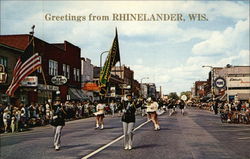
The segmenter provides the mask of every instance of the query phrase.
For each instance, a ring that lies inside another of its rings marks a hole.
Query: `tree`
[[[178,100],[179,98],[179,97],[176,92],[171,92],[171,94],[170,92],[168,96],[169,98],[170,100],[171,98],[174,99]]]

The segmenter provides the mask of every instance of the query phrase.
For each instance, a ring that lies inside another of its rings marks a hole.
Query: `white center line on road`
[[[119,137],[114,140],[103,146],[91,153],[87,155],[80,159],[87,159],[103,150],[111,145],[116,142],[120,140],[125,136],[123,135]],[[151,120],[147,121],[143,123],[134,129],[134,131],[138,130],[140,128],[149,122],[151,122],[149,121]]]
[[[237,138],[240,140],[250,139],[250,137],[243,137],[241,138]]]

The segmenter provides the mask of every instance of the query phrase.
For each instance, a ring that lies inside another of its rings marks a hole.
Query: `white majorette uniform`
[[[152,102],[151,104],[150,102],[148,106],[147,104],[147,107],[146,112],[149,113],[156,113],[156,111],[157,111],[159,106],[157,102]]]
[[[94,114],[97,116],[104,116],[104,111],[105,105],[103,104],[98,104],[96,107],[96,112]]]
[[[96,129],[99,128],[99,124],[101,124],[101,128],[99,129],[103,129],[104,128],[104,124],[103,120],[104,116],[104,112],[105,104],[99,103],[96,107],[96,112],[93,114],[96,115]]]
[[[148,102],[146,112],[147,110],[148,115],[148,119],[151,119],[154,124],[155,130],[160,130],[159,122],[158,119],[156,111],[157,111],[159,106],[157,102],[156,101],[152,101],[150,97],[147,101]]]

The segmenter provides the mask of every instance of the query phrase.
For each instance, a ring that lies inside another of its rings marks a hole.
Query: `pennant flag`
[[[107,90],[107,84],[111,75],[111,71],[112,67],[114,67],[119,60],[120,62],[120,57],[119,46],[117,30],[116,28],[116,34],[114,39],[113,42],[112,46],[107,57],[104,65],[101,71],[100,76],[99,83],[100,89],[100,93],[101,95],[105,95]]]
[[[34,38],[32,38],[32,39],[28,45],[25,50],[22,54],[18,59],[13,71],[13,76],[12,81],[6,92],[7,95],[9,96],[13,96],[15,91],[19,87],[22,80],[37,69],[37,68],[41,66],[41,57],[37,54],[39,53],[33,54],[34,47],[33,42],[34,42]]]

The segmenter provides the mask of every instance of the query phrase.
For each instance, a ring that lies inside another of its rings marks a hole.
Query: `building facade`
[[[87,58],[81,58],[81,86],[83,90],[83,93],[86,98],[87,99],[92,101],[94,99],[93,92],[96,90],[87,89],[86,85],[88,85],[93,84],[94,80],[93,75],[94,69],[93,71],[94,67],[92,63],[91,65],[91,60]]]
[[[211,96],[211,89],[210,82],[208,81],[196,81],[194,87],[194,96],[199,97],[197,98],[202,98],[209,95]]]
[[[8,46],[0,43],[0,64],[4,67],[4,71],[3,72],[8,76],[4,77],[7,78],[2,82],[0,84],[0,103],[9,103],[11,102],[10,99],[5,93],[7,89],[11,82],[14,68],[17,60],[19,56],[20,56],[23,51],[19,49]]]
[[[213,71],[215,90],[215,95],[224,97],[228,100],[250,100],[250,66],[235,66],[227,65],[226,67],[214,68]]]
[[[78,47],[66,41],[62,43],[51,44],[40,39],[34,36],[34,45],[35,47],[34,52],[39,54],[42,59],[42,69],[39,69],[30,75],[38,77],[38,85],[35,87],[22,87],[21,85],[15,93],[15,97],[20,100],[20,99],[25,103],[29,103],[33,102],[44,103],[49,99],[53,99],[55,96],[57,91],[60,91],[60,94],[62,101],[71,100],[81,100],[82,95],[81,88],[81,79],[80,75],[81,71],[81,64],[80,57],[81,49]],[[0,35],[0,44],[19,50],[24,51],[32,37],[31,35],[25,34],[18,35]],[[51,82],[51,78],[58,75],[61,75],[67,77],[67,83],[63,85],[56,85]],[[17,60],[17,56],[11,58],[15,58],[15,63]],[[22,95],[26,95],[25,97],[21,97]]]

